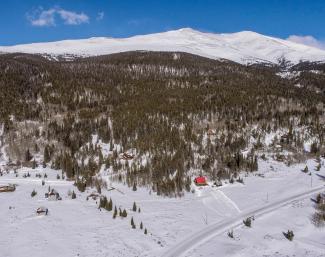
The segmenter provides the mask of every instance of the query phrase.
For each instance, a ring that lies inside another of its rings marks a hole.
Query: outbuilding
[[[207,181],[205,177],[203,176],[198,176],[200,177],[196,177],[194,180],[194,183],[198,186],[203,186],[207,185]]]
[[[38,215],[47,215],[48,213],[48,208],[44,207],[40,207],[36,209],[37,216]]]
[[[0,186],[0,193],[3,192],[12,192],[16,190],[16,189],[15,185],[7,185],[3,186]]]

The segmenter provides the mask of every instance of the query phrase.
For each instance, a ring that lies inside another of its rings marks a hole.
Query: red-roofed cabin
[[[194,180],[194,183],[198,186],[203,186],[207,185],[207,182],[205,177],[201,176],[198,177],[197,176]]]

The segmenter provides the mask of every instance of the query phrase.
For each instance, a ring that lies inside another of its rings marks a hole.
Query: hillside
[[[290,67],[260,64],[244,65],[228,60],[217,60],[182,52],[153,52],[133,51],[93,57],[49,60],[48,56],[20,53],[0,54],[0,188],[14,188],[11,192],[0,192],[0,218],[1,230],[0,245],[4,257],[43,256],[110,256],[119,257],[198,256],[203,255],[214,256],[216,244],[224,256],[308,256],[323,256],[324,238],[321,205],[309,199],[324,191],[325,163],[325,117],[324,64],[317,62],[301,62]],[[199,174],[206,178],[207,186],[195,185],[194,180]],[[288,241],[282,233],[290,229],[294,231],[294,242]],[[251,228],[243,226],[243,220],[255,216]],[[47,215],[35,213],[41,207],[47,210]],[[234,238],[228,235],[233,230]]]
[[[48,165],[65,173],[68,178],[75,179],[80,187],[94,185],[96,174],[103,169],[107,170],[113,179],[127,184],[131,187],[135,185],[149,187],[159,195],[181,195],[186,191],[190,191],[193,174],[204,174],[212,180],[229,179],[243,171],[252,172],[258,170],[258,159],[269,155],[274,159],[290,164],[324,154],[324,95],[313,81],[304,78],[305,86],[296,86],[296,77],[292,79],[282,78],[271,69],[262,67],[248,67],[230,62],[213,60],[184,53],[140,52],[128,52],[119,54],[66,61],[51,62],[40,56],[18,54],[0,55],[0,65],[5,72],[0,76],[1,96],[1,119],[4,129],[3,138],[8,156],[15,165]],[[120,158],[125,153],[131,156]]]

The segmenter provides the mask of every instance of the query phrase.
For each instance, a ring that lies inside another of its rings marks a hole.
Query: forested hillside
[[[71,61],[51,61],[38,55],[12,54],[0,55],[0,121],[3,125],[2,141],[13,166],[26,166],[49,165],[55,169],[61,169],[67,178],[75,180],[79,189],[100,184],[98,174],[106,171],[114,180],[126,183],[131,187],[145,186],[160,195],[174,196],[190,190],[194,174],[203,174],[212,180],[237,179],[240,173],[258,171],[258,158],[273,158],[288,164],[324,154],[325,121],[324,108],[325,96],[323,71],[311,72],[311,64],[297,64],[290,72],[300,72],[296,76],[284,78],[277,75],[278,69],[259,66],[245,66],[225,60],[218,61],[183,53],[137,52],[128,52],[104,56],[78,59]]]

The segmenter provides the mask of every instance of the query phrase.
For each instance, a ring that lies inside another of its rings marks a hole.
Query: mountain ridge
[[[227,59],[238,63],[245,64],[257,63],[261,62],[278,64],[283,58],[293,64],[296,64],[302,61],[325,61],[325,51],[320,49],[296,43],[282,39],[264,35],[251,31],[244,31],[232,33],[223,33],[219,34],[202,32],[189,28],[181,28],[183,29],[144,35],[138,35],[127,38],[97,37],[93,37],[86,39],[79,39],[65,40],[50,42],[25,44],[10,46],[0,46],[0,52],[7,53],[20,52],[34,54],[47,54],[53,56],[75,55],[81,57],[96,56],[129,51],[138,51],[185,52],[213,59]]]

